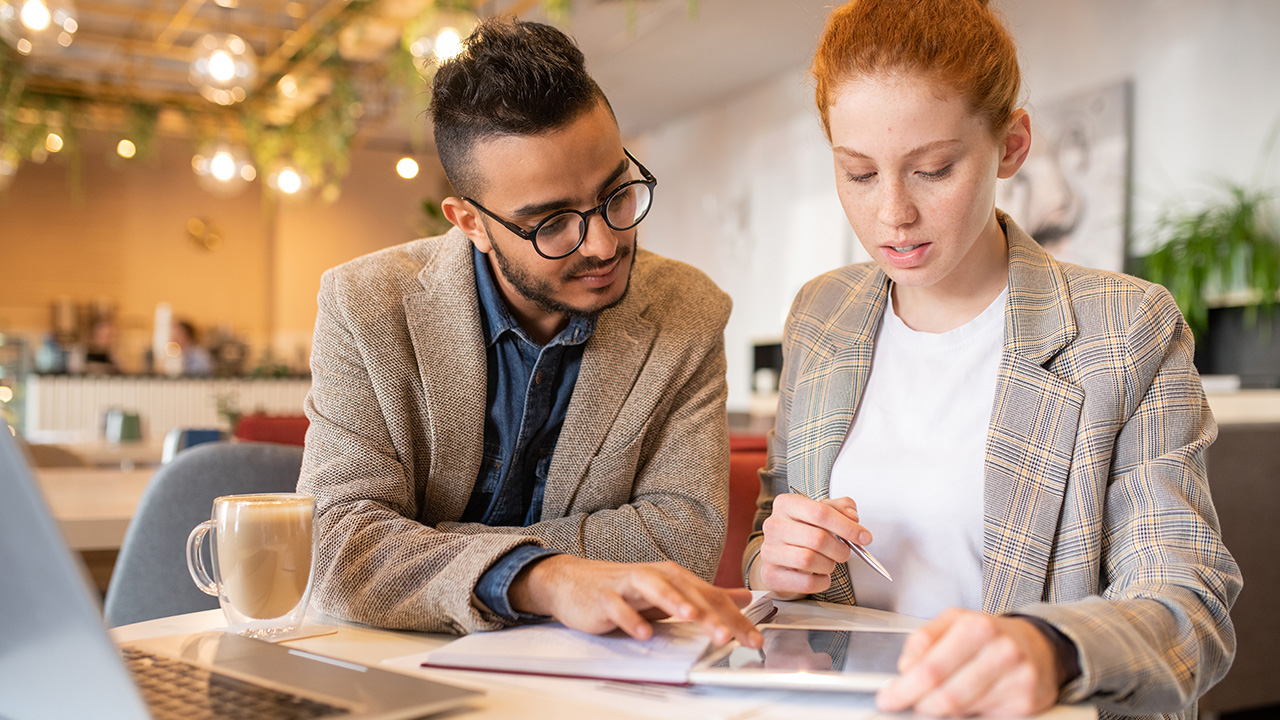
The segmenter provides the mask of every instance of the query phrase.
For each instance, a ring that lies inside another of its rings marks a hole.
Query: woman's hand
[[[774,500],[772,513],[763,525],[764,538],[758,562],[761,580],[765,587],[779,594],[801,595],[822,592],[830,586],[832,572],[837,563],[847,562],[852,552],[836,535],[859,545],[869,544],[872,539],[871,533],[859,524],[856,503],[848,497],[815,501],[797,493],[778,495]]]
[[[977,715],[1002,716],[1026,716],[1046,710],[1056,703],[1059,693],[1059,668],[1050,642],[1034,624],[1022,618],[993,616],[974,611],[952,608],[918,629],[909,636],[899,661],[900,675],[879,691],[876,704],[885,712],[898,712],[909,708],[923,715],[958,717]]]

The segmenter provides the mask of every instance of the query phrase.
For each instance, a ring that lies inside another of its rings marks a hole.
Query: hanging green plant
[[[136,160],[146,161],[154,157],[157,148],[156,137],[160,110],[158,106],[135,103],[127,107],[123,131],[126,137],[134,143],[136,151],[134,156]]]
[[[542,6],[549,18],[556,22],[562,22],[567,20],[573,4],[572,0],[543,0]]]
[[[417,58],[401,44],[393,48],[388,58],[387,79],[398,91],[398,109],[404,126],[408,128],[410,133],[410,144],[419,151],[427,144],[425,113],[429,110],[431,94],[431,83],[436,63]]]

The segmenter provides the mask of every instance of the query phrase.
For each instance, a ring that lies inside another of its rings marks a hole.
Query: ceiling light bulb
[[[396,169],[399,176],[405,179],[411,179],[417,176],[420,168],[414,159],[408,157],[404,157],[397,162]]]
[[[417,60],[412,64],[423,78],[431,78],[439,64],[462,55],[466,48],[465,39],[473,32],[478,22],[475,12],[455,7],[458,3],[430,3],[438,6],[422,13],[417,20],[407,24],[402,35],[402,46]]]
[[[253,87],[258,69],[258,58],[252,47],[241,37],[227,33],[210,33],[199,38],[193,47],[193,54],[189,75],[190,82],[198,88],[204,98],[221,105],[230,105],[245,99],[249,88]]]
[[[277,175],[277,185],[281,191],[287,194],[295,194],[301,189],[302,183],[301,178],[297,172],[291,168],[285,168]]]
[[[225,151],[220,151],[214,156],[210,162],[210,173],[217,179],[224,182],[231,180],[236,174],[236,164],[234,159],[230,153]]]
[[[76,18],[77,12],[73,0],[0,0],[0,40],[22,55],[39,55],[59,52],[73,42],[78,25]]]
[[[211,55],[208,62],[210,75],[216,80],[223,83],[227,82],[235,77],[235,63],[230,54],[225,51],[218,50]]]
[[[117,145],[116,151],[120,157],[128,159],[134,157],[137,150],[135,144],[131,141],[127,139],[121,139]]]
[[[47,135],[45,143],[45,149],[51,153],[56,153],[63,149],[64,143],[63,139],[57,134],[52,132]]]
[[[41,32],[48,28],[52,19],[52,14],[46,5],[40,0],[29,0],[21,6],[20,17],[22,24],[28,29],[35,32]]]
[[[445,61],[453,58],[459,55],[463,49],[463,43],[459,31],[452,27],[445,27],[438,33],[435,43],[435,53],[439,61]]]

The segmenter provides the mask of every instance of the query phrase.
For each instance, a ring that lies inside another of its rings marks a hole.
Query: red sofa
[[[257,413],[242,416],[236,424],[234,435],[239,440],[302,446],[305,442],[305,436],[310,423],[306,415],[270,415]]]
[[[758,471],[765,465],[767,457],[767,441],[765,435],[730,434],[730,501],[727,520],[727,530],[725,546],[715,579],[714,584],[721,587],[742,587],[741,560],[752,528],[760,486]]]

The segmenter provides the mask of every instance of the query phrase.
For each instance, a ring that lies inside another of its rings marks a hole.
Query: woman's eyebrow
[[[911,159],[928,153],[933,151],[947,148],[961,143],[960,139],[944,139],[930,142],[919,146],[907,152],[905,157]],[[858,159],[872,159],[870,156],[855,149],[842,146],[837,146],[832,149],[839,154]]]

